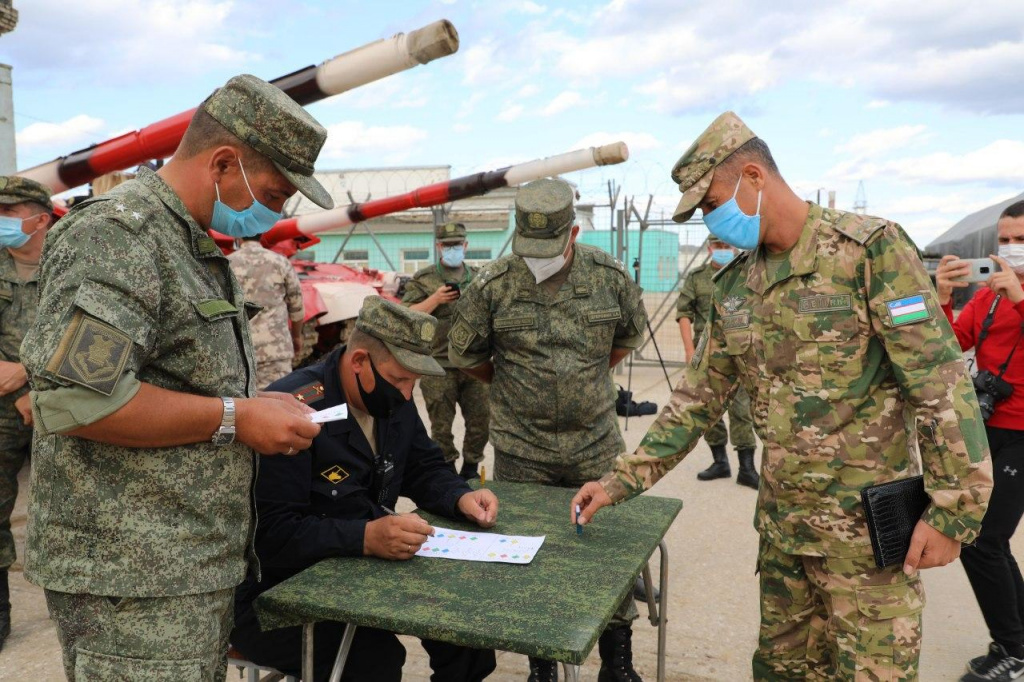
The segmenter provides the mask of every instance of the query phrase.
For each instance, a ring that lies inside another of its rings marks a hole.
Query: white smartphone
[[[987,281],[990,276],[999,270],[997,265],[991,258],[979,258],[977,259],[960,259],[955,263],[965,262],[969,263],[971,268],[970,274],[966,276],[954,278],[954,281],[973,283],[978,283]]]

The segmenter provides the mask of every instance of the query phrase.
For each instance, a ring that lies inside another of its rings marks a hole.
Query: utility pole
[[[10,65],[0,64],[0,175],[12,175],[17,171],[14,120],[12,78]],[[12,7],[11,0],[0,0],[0,35],[13,31],[18,21],[18,11]]]

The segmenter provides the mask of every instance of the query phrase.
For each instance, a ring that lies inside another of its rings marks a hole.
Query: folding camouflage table
[[[487,482],[500,500],[498,524],[489,531],[513,535],[546,535],[544,545],[529,565],[473,562],[415,557],[409,561],[393,562],[370,558],[327,559],[262,594],[254,604],[264,630],[303,624],[303,680],[312,680],[313,623],[324,621],[348,622],[331,679],[338,681],[357,625],[468,646],[504,650],[562,662],[567,679],[576,680],[579,665],[587,658],[599,636],[642,571],[647,585],[651,622],[659,627],[658,680],[664,679],[666,609],[668,596],[668,559],[663,537],[683,505],[680,500],[645,495],[620,505],[603,509],[580,537],[569,520],[569,505],[575,490],[513,483]],[[650,597],[651,583],[647,561],[660,546],[660,602]],[[423,513],[429,523],[468,530],[480,528]]]

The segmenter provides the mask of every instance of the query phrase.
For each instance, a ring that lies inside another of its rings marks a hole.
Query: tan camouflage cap
[[[703,199],[714,177],[714,169],[746,142],[756,137],[753,133],[734,112],[727,111],[716,118],[674,165],[671,174],[673,181],[677,183],[683,195],[673,215],[674,222],[684,222],[692,216],[697,206]]]
[[[436,226],[435,235],[437,241],[443,244],[456,243],[461,242],[466,240],[466,226],[462,223],[457,223],[451,222],[446,224]]]
[[[326,130],[301,106],[276,87],[252,75],[244,74],[232,78],[203,102],[202,108],[232,133],[256,151],[271,160],[279,171],[305,196],[322,208],[329,209],[335,205],[328,191],[313,177],[315,161],[326,139]]]
[[[17,176],[0,176],[0,204],[9,205],[27,202],[33,202],[43,206],[52,213],[53,205],[50,198],[51,192],[49,188],[38,182],[30,179]]]
[[[356,322],[356,328],[382,341],[401,366],[410,371],[421,375],[444,376],[445,371],[433,356],[433,343],[438,325],[436,318],[430,315],[407,308],[378,296],[369,296],[364,301]]]
[[[545,178],[526,184],[518,190],[515,200],[515,232],[512,243],[512,252],[518,256],[530,258],[553,258],[563,253],[570,237],[570,231],[575,222],[574,200],[576,196],[571,185],[564,180]]]

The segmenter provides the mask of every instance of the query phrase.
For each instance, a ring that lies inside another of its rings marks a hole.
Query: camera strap
[[[975,346],[975,357],[978,358],[982,344],[989,334],[989,330],[993,322],[995,312],[1003,296],[998,294],[993,301],[987,314],[983,321],[977,342]],[[1004,362],[999,366],[997,377],[1001,379],[1007,370],[1010,363],[1020,342],[1021,337],[1024,336],[1024,322],[1022,322],[1021,331],[1016,340],[1012,349]]]

